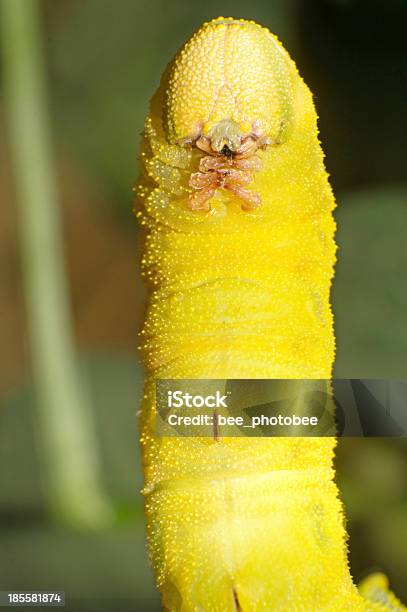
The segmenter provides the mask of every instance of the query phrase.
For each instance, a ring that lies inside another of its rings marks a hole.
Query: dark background
[[[342,0],[161,1],[157,0],[51,0],[40,3],[49,112],[63,226],[64,250],[78,361],[92,399],[90,403],[105,491],[114,511],[111,523],[98,530],[73,528],[49,514],[46,501],[46,479],[40,477],[39,449],[32,425],[35,411],[30,344],[26,322],[26,297],[21,280],[19,225],[14,203],[14,185],[7,138],[7,120],[0,90],[0,514],[0,589],[65,589],[70,610],[92,612],[160,609],[145,551],[136,419],[143,376],[135,348],[146,297],[138,275],[137,227],[132,214],[132,187],[136,179],[139,136],[150,98],[169,59],[202,22],[221,15],[252,19],[270,28],[289,50],[314,94],[326,162],[338,203],[338,261],[333,293],[337,340],[336,376],[406,378],[407,306],[405,229],[407,225],[406,143],[407,123],[406,35],[407,5],[403,0],[374,1]],[[357,582],[372,568],[387,572],[397,593],[407,602],[407,584],[403,579],[407,566],[407,494],[406,445],[404,440],[345,440],[338,442],[337,471],[348,522],[351,569]]]

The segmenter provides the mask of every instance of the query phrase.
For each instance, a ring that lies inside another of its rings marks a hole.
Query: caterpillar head
[[[176,56],[170,67],[164,101],[163,126],[169,143],[193,146],[216,158],[221,158],[216,168],[213,164],[209,171],[217,176],[192,178],[191,186],[207,193],[195,194],[191,200],[191,208],[208,209],[208,201],[218,187],[225,187],[233,191],[249,205],[259,205],[258,198],[250,196],[250,192],[242,187],[250,182],[248,172],[252,172],[254,168],[236,167],[232,168],[240,173],[226,179],[227,168],[246,158],[253,156],[258,148],[263,148],[283,141],[293,115],[293,63],[277,39],[266,29],[253,22],[220,17],[205,25],[196,32]]]

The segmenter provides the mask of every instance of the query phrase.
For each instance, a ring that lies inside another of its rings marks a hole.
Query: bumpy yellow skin
[[[334,354],[334,337],[329,295],[335,257],[333,209],[335,205],[317,135],[317,118],[311,95],[286,51],[269,31],[250,21],[219,18],[203,26],[186,44],[167,69],[151,105],[143,136],[137,214],[147,230],[142,269],[153,290],[142,338],[148,375],[142,414],[142,442],[149,548],[166,611],[342,611],[402,609],[396,599],[380,603],[364,599],[353,584],[348,567],[343,514],[333,478],[333,438],[223,438],[160,438],[155,435],[155,380],[161,378],[330,378]],[[239,124],[243,135],[255,127],[269,138],[270,145],[257,153],[263,164],[249,187],[261,195],[261,207],[248,213],[234,194],[218,188],[208,213],[188,210],[189,176],[196,171],[203,152],[185,144],[210,131],[214,124],[227,118]]]

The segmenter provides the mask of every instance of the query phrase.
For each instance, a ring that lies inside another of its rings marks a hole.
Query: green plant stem
[[[19,216],[19,227],[26,307],[29,328],[33,373],[36,386],[36,429],[38,434],[43,478],[49,506],[55,518],[67,524],[79,527],[101,527],[112,519],[111,507],[103,492],[96,437],[89,404],[78,373],[66,287],[61,227],[51,150],[39,7],[36,0],[0,0],[0,14],[3,54],[4,90],[8,113],[8,129]]]

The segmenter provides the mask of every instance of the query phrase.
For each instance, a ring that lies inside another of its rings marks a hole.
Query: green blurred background
[[[60,363],[74,363],[74,372],[66,387],[57,389],[62,401],[40,400],[42,390],[52,388],[56,378],[36,364],[43,340],[30,329],[30,258],[23,237],[32,231],[16,205],[21,168],[11,150],[14,129],[14,148],[29,146],[19,135],[19,118],[12,92],[14,70],[30,51],[26,37],[8,36],[7,8],[1,13],[4,51],[0,79],[0,535],[0,589],[65,589],[68,609],[76,612],[160,610],[145,549],[136,418],[144,377],[136,350],[138,329],[143,316],[145,294],[138,275],[137,227],[131,212],[133,185],[137,176],[138,143],[148,105],[164,67],[187,37],[205,21],[220,15],[255,19],[278,35],[293,57],[315,96],[327,165],[338,202],[338,262],[333,294],[337,339],[336,376],[350,377],[406,378],[406,270],[407,184],[405,175],[407,66],[405,27],[407,4],[404,0],[373,1],[353,0],[208,0],[204,2],[152,0],[51,0],[39,2],[39,20],[34,25],[42,45],[36,69],[46,77],[46,96],[39,97],[52,137],[52,157],[43,168],[56,179],[57,196],[48,198],[61,217],[49,225],[64,253],[63,275],[67,285],[68,305],[65,340],[69,355],[60,355]],[[403,579],[407,565],[407,447],[403,440],[347,440],[339,442],[337,460],[338,476],[349,524],[351,569],[357,581],[373,568],[385,570],[398,594],[407,602],[407,584]],[[64,480],[65,476],[73,494],[94,477],[94,486],[74,504],[68,494],[61,506],[55,491]],[[80,386],[80,407],[68,422],[76,383]],[[0,5],[23,2],[31,20],[33,0],[0,0]],[[47,408],[56,414],[55,430],[47,431]],[[68,447],[76,428],[83,447]],[[57,437],[67,416],[70,435]],[[51,461],[44,447],[51,448],[62,463]],[[35,113],[26,124],[36,127]],[[87,459],[93,466],[85,478]],[[39,206],[38,218],[49,213]],[[65,288],[56,283],[63,301]]]

